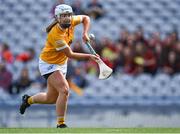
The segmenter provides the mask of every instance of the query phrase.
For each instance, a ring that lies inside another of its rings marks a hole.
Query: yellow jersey
[[[55,25],[48,34],[47,37],[46,41],[45,46],[42,51],[40,55],[40,58],[44,61],[51,64],[64,64],[68,59],[68,58],[61,50],[67,47],[68,44],[70,46],[74,38],[74,30],[75,26],[81,23],[82,19],[82,17],[80,16],[72,16],[71,25],[68,29],[62,30],[58,25],[58,24]]]

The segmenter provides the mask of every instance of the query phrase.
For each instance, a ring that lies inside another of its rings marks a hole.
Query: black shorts
[[[49,73],[42,76],[47,80],[48,78],[53,72]]]

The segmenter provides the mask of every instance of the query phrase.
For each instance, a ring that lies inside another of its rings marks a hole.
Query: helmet
[[[73,12],[72,7],[68,5],[64,4],[59,4],[61,5],[57,5],[55,9],[55,16],[57,16],[57,17],[62,14],[67,13],[71,13],[72,15]]]

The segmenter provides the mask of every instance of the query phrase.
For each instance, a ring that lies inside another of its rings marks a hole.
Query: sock
[[[57,125],[65,124],[65,120],[64,116],[58,116],[57,119]]]
[[[27,101],[29,103],[27,104],[31,104],[30,105],[34,103],[33,100],[32,96],[31,98],[30,96]]]

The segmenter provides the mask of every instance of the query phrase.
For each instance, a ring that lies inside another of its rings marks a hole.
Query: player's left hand
[[[95,54],[96,56],[100,58],[100,55],[99,54]]]
[[[100,57],[97,55],[95,55],[91,54],[90,57],[91,59],[97,62],[98,60],[99,62]]]
[[[83,33],[83,37],[82,38],[84,42],[85,43],[89,41],[90,40],[89,37],[88,33]]]

